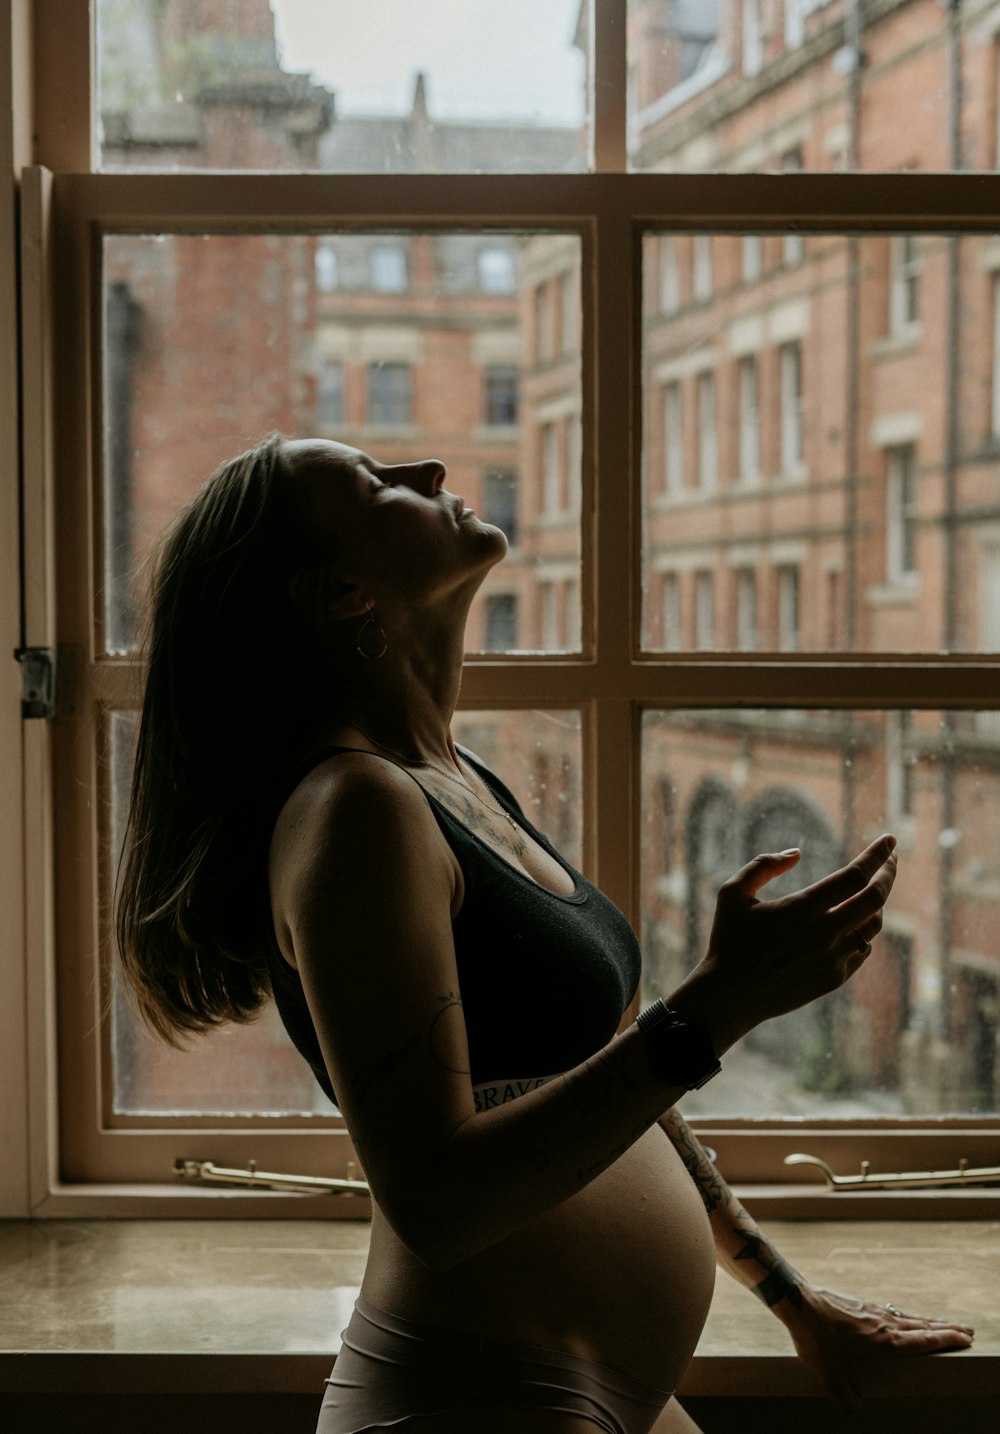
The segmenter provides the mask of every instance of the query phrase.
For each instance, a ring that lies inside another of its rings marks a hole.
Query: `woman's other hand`
[[[669,1000],[686,1017],[708,1028],[719,1055],[761,1022],[800,1007],[840,987],[863,964],[882,925],[882,910],[891,890],[896,873],[895,838],[887,833],[870,844],[851,863],[812,885],[787,896],[761,902],[757,895],[767,883],[795,867],[800,857],[799,849],[757,856],[720,887],[707,955]]]
[[[843,1409],[856,1408],[862,1401],[857,1378],[863,1365],[900,1357],[924,1355],[966,1349],[973,1343],[973,1328],[947,1321],[909,1315],[890,1307],[868,1303],[857,1298],[805,1284],[801,1289],[802,1303],[784,1318],[799,1357],[827,1392]]]

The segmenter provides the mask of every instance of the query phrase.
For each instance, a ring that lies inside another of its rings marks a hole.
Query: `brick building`
[[[996,650],[1000,642],[1000,246],[982,236],[650,233],[644,244],[643,367],[644,644],[653,651],[818,652]],[[580,642],[580,253],[576,239],[555,234],[331,232],[318,236],[117,237],[109,242],[109,474],[118,526],[119,641],[127,639],[128,570],[166,514],[213,464],[271,427],[336,436],[392,461],[424,452],[449,464],[449,486],[511,535],[511,557],[489,579],[472,621],[471,650],[574,650]],[[730,1059],[743,1112],[996,1110],[1000,1092],[996,1023],[1000,958],[1000,743],[995,719],[968,713],[727,711],[644,714],[643,938],[647,996],[668,990],[703,950],[717,884],[758,850],[802,845],[804,859],[789,888],[821,875],[884,827],[898,831],[904,857],[877,958],[837,997],[760,1030]],[[634,167],[663,171],[995,168],[998,3],[943,9],[935,0],[633,1],[630,24],[629,133]],[[105,163],[402,169],[497,168],[519,146],[494,126],[435,124],[421,79],[406,117],[337,117],[335,95],[279,69],[264,1],[241,9],[241,42],[196,50],[225,57],[224,74],[191,70],[188,118],[163,101],[176,76],[148,104],[111,85],[104,119]],[[540,719],[530,729],[538,820],[572,855],[578,836],[578,779],[553,726]],[[465,739],[501,764],[527,731],[498,713],[463,716]],[[580,135],[532,131],[543,169],[580,168]],[[160,1093],[173,1099],[188,1075],[171,1066]],[[189,34],[181,0],[156,11]],[[238,118],[239,159],[225,117]]]

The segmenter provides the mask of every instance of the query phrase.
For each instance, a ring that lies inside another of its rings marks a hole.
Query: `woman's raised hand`
[[[757,856],[723,884],[719,891],[708,951],[694,971],[669,999],[687,1018],[706,1025],[719,1054],[763,1021],[795,1009],[841,986],[863,964],[882,925],[882,910],[892,888],[896,870],[895,838],[887,833],[870,844],[849,864],[819,881],[788,896],[762,901],[757,896],[766,884],[794,867],[800,858],[799,849]]]

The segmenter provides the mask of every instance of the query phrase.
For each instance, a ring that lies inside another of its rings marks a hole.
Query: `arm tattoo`
[[[677,1151],[696,1186],[709,1215],[722,1206],[731,1195],[728,1187],[696,1137],[676,1109],[672,1108],[660,1118],[662,1127]]]
[[[798,1308],[802,1308],[803,1302],[800,1286],[802,1282],[800,1275],[774,1248],[759,1232],[747,1234],[744,1245],[733,1257],[735,1261],[752,1260],[769,1271],[764,1278],[751,1288],[754,1295],[770,1308],[786,1297]]]
[[[573,1096],[576,1105],[581,1114],[587,1115],[597,1108],[610,1102],[623,1090],[632,1091],[635,1087],[636,1081],[628,1068],[627,1062],[617,1050],[604,1049],[584,1062],[582,1071],[571,1071],[564,1076],[564,1081]]]
[[[439,1008],[432,1019],[429,1031],[429,1043],[431,1057],[439,1066],[456,1074],[471,1075],[470,1070],[456,1068],[449,1062],[447,1049],[446,1028],[441,1024],[443,1019],[449,1012],[462,1011],[462,1001],[456,993],[450,991],[438,997]],[[444,1054],[435,1048],[439,1045],[444,1045]]]

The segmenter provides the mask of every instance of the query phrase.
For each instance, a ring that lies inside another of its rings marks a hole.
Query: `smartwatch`
[[[702,1027],[688,1022],[660,997],[638,1014],[636,1023],[644,1039],[654,1073],[666,1083],[690,1090],[700,1089],[723,1069],[708,1034]]]

